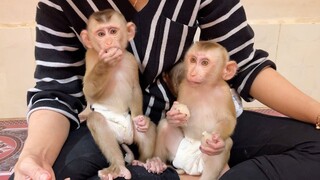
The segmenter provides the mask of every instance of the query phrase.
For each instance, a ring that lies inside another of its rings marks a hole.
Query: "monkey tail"
[[[126,152],[124,160],[129,164],[130,164],[132,163],[134,159],[134,155],[133,153],[127,145],[123,143],[122,145],[121,143],[121,146],[124,150]]]

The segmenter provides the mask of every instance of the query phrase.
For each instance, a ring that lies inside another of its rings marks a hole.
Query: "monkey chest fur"
[[[230,121],[230,114],[234,114],[234,109],[232,106],[230,109],[230,102],[226,98],[231,100],[231,95],[226,96],[222,96],[213,92],[207,91],[197,91],[192,93],[187,91],[180,93],[178,100],[181,103],[187,105],[190,112],[190,117],[187,122],[182,128],[186,137],[194,139],[201,139],[203,132],[214,133],[221,133],[221,125],[222,123]]]
[[[122,113],[130,111],[129,110],[129,106],[132,100],[134,85],[134,80],[132,74],[136,72],[130,72],[130,69],[126,68],[128,69],[123,69],[120,71],[115,71],[112,76],[109,80],[109,83],[106,84],[103,101],[101,103],[108,107],[112,110],[118,113]]]

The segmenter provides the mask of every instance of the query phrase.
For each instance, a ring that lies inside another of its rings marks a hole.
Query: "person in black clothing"
[[[30,89],[27,96],[29,107],[27,118],[29,123],[28,136],[18,161],[14,169],[15,173],[10,179],[63,179],[69,177],[73,179],[97,179],[97,171],[108,164],[96,146],[84,122],[80,122],[78,115],[86,108],[86,102],[82,92],[82,80],[85,69],[84,59],[85,49],[79,38],[80,31],[85,28],[88,17],[95,11],[111,8],[122,13],[128,21],[134,22],[138,28],[134,40],[130,42],[128,50],[134,54],[140,66],[140,83],[143,90],[144,102],[144,112],[156,123],[165,116],[166,112],[175,99],[162,78],[163,72],[169,71],[182,57],[187,48],[193,43],[197,28],[200,29],[200,40],[209,40],[217,42],[222,45],[228,50],[230,57],[238,63],[239,69],[237,75],[228,83],[246,102],[256,99],[270,107],[292,118],[273,117],[251,112],[245,111],[238,117],[236,129],[232,137],[234,142],[229,163],[232,168],[220,178],[224,180],[233,179],[291,179],[318,179],[320,175],[320,132],[314,128],[314,124],[319,124],[320,118],[320,103],[301,92],[275,71],[276,65],[267,57],[269,53],[254,48],[254,34],[251,28],[247,23],[244,9],[239,0],[188,0],[184,1],[154,0],[104,0],[72,1],[47,0],[38,2],[36,19],[37,23],[36,32],[35,56],[37,65],[35,73],[36,84],[34,88]],[[159,175],[148,173],[143,167],[133,166],[128,166],[133,179],[180,179],[177,174],[171,167]],[[202,153],[215,152],[224,147],[223,142],[219,144],[213,144],[211,148]]]

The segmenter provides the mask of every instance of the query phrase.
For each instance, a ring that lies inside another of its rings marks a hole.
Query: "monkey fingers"
[[[136,166],[140,166],[145,167],[145,163],[142,162],[138,160],[133,160],[131,164],[131,165]]]
[[[135,117],[134,116],[133,121],[137,131],[140,132],[146,132],[148,130],[149,126],[149,121],[142,115],[140,115]]]
[[[210,138],[203,141],[202,142],[200,148],[201,152],[210,156],[217,155],[223,152],[225,148],[225,141],[217,134],[213,133],[211,137],[211,140]]]
[[[172,108],[173,109],[179,110],[178,111],[186,116],[186,118],[189,118],[190,116],[190,112],[187,106],[187,105],[175,102]]]
[[[182,126],[187,124],[188,120],[188,118],[186,114],[182,113],[179,110],[173,109],[171,110],[166,113],[166,117],[167,119],[169,124],[175,127],[177,127]]]
[[[99,53],[99,59],[103,60],[106,63],[112,65],[116,64],[116,63],[122,59],[122,57],[123,53],[121,49],[116,47],[114,47],[107,49],[108,50],[102,49]]]

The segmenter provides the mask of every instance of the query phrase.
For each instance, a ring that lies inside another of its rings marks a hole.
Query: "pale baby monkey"
[[[168,77],[174,78],[167,81],[173,92],[177,94],[177,100],[172,107],[167,113],[167,118],[160,121],[158,128],[158,132],[155,152],[155,156],[159,157],[163,162],[171,161],[174,167],[177,168],[179,173],[186,173],[190,175],[200,175],[200,180],[211,180],[218,179],[223,173],[229,169],[228,162],[230,155],[230,150],[233,143],[230,137],[235,129],[236,123],[236,113],[229,84],[225,82],[234,77],[237,71],[237,65],[235,61],[231,61],[225,48],[216,43],[207,41],[199,41],[192,45],[186,53],[184,60],[173,68]],[[214,155],[209,155],[201,152],[200,149],[209,146],[209,143],[217,143],[223,141],[225,145],[221,153]],[[158,168],[158,174],[164,169]],[[152,172],[154,167],[151,165]]]

